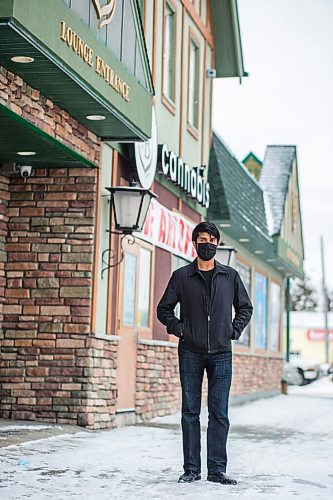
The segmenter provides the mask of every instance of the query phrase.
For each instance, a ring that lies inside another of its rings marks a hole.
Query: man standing
[[[184,474],[180,476],[179,482],[191,482],[201,479],[200,438],[200,418],[202,385],[205,368],[208,376],[208,404],[209,420],[207,434],[207,465],[208,473],[207,480],[224,484],[237,484],[237,481],[226,475],[227,458],[226,445],[229,426],[228,405],[232,374],[232,356],[231,339],[236,340],[250,320],[253,308],[245,288],[237,271],[230,267],[221,264],[214,259],[221,234],[215,224],[207,221],[199,224],[193,229],[192,240],[198,256],[192,263],[177,270],[173,273],[157,309],[157,317],[167,328],[167,332],[179,337],[178,355],[180,376],[182,391],[182,425],[184,464]],[[180,320],[174,315],[174,307],[180,302]],[[235,316],[232,322],[232,305],[235,310]]]

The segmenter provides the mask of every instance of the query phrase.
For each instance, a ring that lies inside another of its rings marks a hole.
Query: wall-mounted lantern
[[[101,276],[103,279],[103,273],[110,268],[118,266],[122,261],[124,257],[123,246],[123,240],[127,235],[129,244],[134,244],[135,238],[132,233],[142,231],[143,226],[146,218],[151,200],[157,197],[154,193],[147,189],[140,187],[137,183],[133,182],[128,186],[105,187],[105,189],[110,192],[111,210],[111,214],[110,219],[112,224],[112,213],[114,217],[115,232],[109,228],[108,232],[121,236],[120,243],[120,250],[121,254],[120,258],[116,263],[112,264],[104,260],[105,254],[110,253],[110,259],[115,259],[116,255],[115,251],[109,248],[103,251],[102,256],[102,261],[105,267],[102,268]]]
[[[234,247],[222,245],[217,246],[216,258],[221,264],[229,266],[233,266],[234,265],[235,255],[237,251]]]

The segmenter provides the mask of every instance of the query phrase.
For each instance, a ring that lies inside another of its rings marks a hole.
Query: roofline
[[[298,193],[298,204],[300,224],[301,233],[302,249],[303,256],[303,260],[305,259],[304,242],[303,236],[302,217],[301,205],[300,188],[299,178],[298,171],[298,167],[297,150],[295,151],[296,169],[296,178]]]
[[[248,176],[252,181],[260,190],[263,194],[264,190],[259,183],[255,178],[249,171],[247,167],[241,162],[240,161],[226,144],[221,138],[219,134],[214,130],[213,131],[213,136],[215,135],[217,139],[221,142],[230,155],[236,160],[240,167]]]
[[[296,153],[298,148],[294,145],[267,145],[266,147],[265,154],[263,162],[263,169],[265,165],[265,161],[267,154],[268,147],[269,148],[290,148],[294,149],[294,156],[293,156],[290,164],[291,166],[290,171],[288,177],[288,185],[289,183],[292,171],[292,165],[295,158],[297,163],[297,157]],[[277,232],[275,232],[271,235],[272,237],[281,235],[281,229],[283,222],[285,214],[285,210],[284,210],[288,192],[288,186],[287,184],[287,188],[284,194],[283,205],[283,215],[280,222]],[[303,247],[303,258],[304,256],[304,245]],[[268,189],[264,191],[268,192]],[[302,245],[303,243],[303,238],[302,240]]]

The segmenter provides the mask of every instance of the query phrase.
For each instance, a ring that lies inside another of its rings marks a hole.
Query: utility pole
[[[322,277],[322,291],[324,302],[323,313],[324,311],[325,333],[326,360],[326,364],[330,362],[330,344],[329,340],[328,319],[328,295],[326,287],[325,278],[325,273],[324,250],[324,243],[322,235],[320,238],[321,252]]]

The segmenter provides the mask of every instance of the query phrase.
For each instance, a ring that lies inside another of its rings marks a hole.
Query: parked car
[[[302,385],[303,383],[303,378],[296,366],[293,365],[289,362],[285,362],[284,365],[282,380],[286,381],[289,385]]]
[[[321,377],[322,371],[319,363],[311,359],[307,358],[297,355],[290,355],[289,362],[285,362],[284,367],[284,371],[283,378],[291,385],[305,385]]]
[[[321,363],[320,366],[322,374],[323,375],[331,375],[329,374],[333,373],[333,365],[330,363]]]

